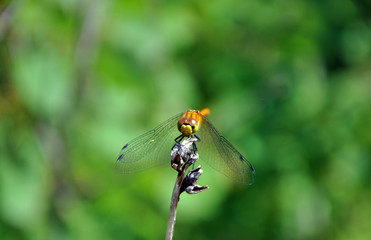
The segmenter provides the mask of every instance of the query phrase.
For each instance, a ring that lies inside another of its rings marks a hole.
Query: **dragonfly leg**
[[[197,140],[193,142],[192,143],[192,149],[193,153],[196,153],[198,149],[197,150],[196,142],[198,142],[202,140],[197,136],[195,134],[193,135]]]
[[[202,141],[201,140],[198,136],[194,134],[193,136],[198,140],[196,142]]]
[[[182,135],[178,136],[178,137],[173,140],[178,143],[183,140],[184,136]]]

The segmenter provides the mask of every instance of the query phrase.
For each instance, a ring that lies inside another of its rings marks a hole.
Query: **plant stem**
[[[167,231],[166,236],[166,240],[172,240],[173,238],[174,229],[176,218],[176,213],[177,207],[179,200],[180,192],[183,180],[184,180],[184,176],[186,169],[185,167],[183,170],[184,171],[179,172],[178,176],[175,183],[171,200],[170,212],[169,214]]]
[[[185,178],[186,170],[197,161],[199,157],[191,148],[197,139],[193,138],[189,138],[181,143],[177,142],[172,149],[171,156],[171,165],[178,173],[178,175],[174,187],[171,200],[170,210],[166,235],[166,240],[173,240],[174,229],[176,218],[176,212],[181,193],[185,191],[190,194],[197,193],[206,189],[208,189],[208,186],[204,187],[201,187],[195,184],[202,173],[201,166],[189,172]]]

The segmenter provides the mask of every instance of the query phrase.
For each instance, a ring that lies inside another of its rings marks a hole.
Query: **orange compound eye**
[[[199,125],[199,123],[196,119],[192,118],[188,118],[188,121],[190,125],[192,130],[192,134],[194,134],[198,131]]]
[[[192,118],[188,118],[188,121],[191,126],[195,126],[199,124],[198,123],[196,119]]]
[[[186,123],[186,121],[187,119],[183,117],[184,118],[182,118],[178,121],[178,125],[182,125],[182,124]]]

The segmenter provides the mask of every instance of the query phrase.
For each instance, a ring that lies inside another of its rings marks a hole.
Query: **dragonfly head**
[[[199,123],[196,119],[183,117],[178,122],[178,129],[185,137],[189,137],[197,132],[199,127]]]

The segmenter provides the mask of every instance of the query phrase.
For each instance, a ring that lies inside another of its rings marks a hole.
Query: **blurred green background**
[[[197,195],[181,195],[174,239],[371,239],[371,233],[371,123],[371,2],[343,0],[317,1],[279,0],[217,1],[100,1],[42,0],[38,1],[8,0],[0,4],[0,239],[164,239],[171,195],[176,173],[165,166],[136,174],[120,175],[114,170],[114,163],[123,144],[177,113],[190,109],[211,108],[210,122],[246,156],[256,169],[255,185],[245,187],[230,181],[215,171],[206,169],[199,182],[212,188]]]

